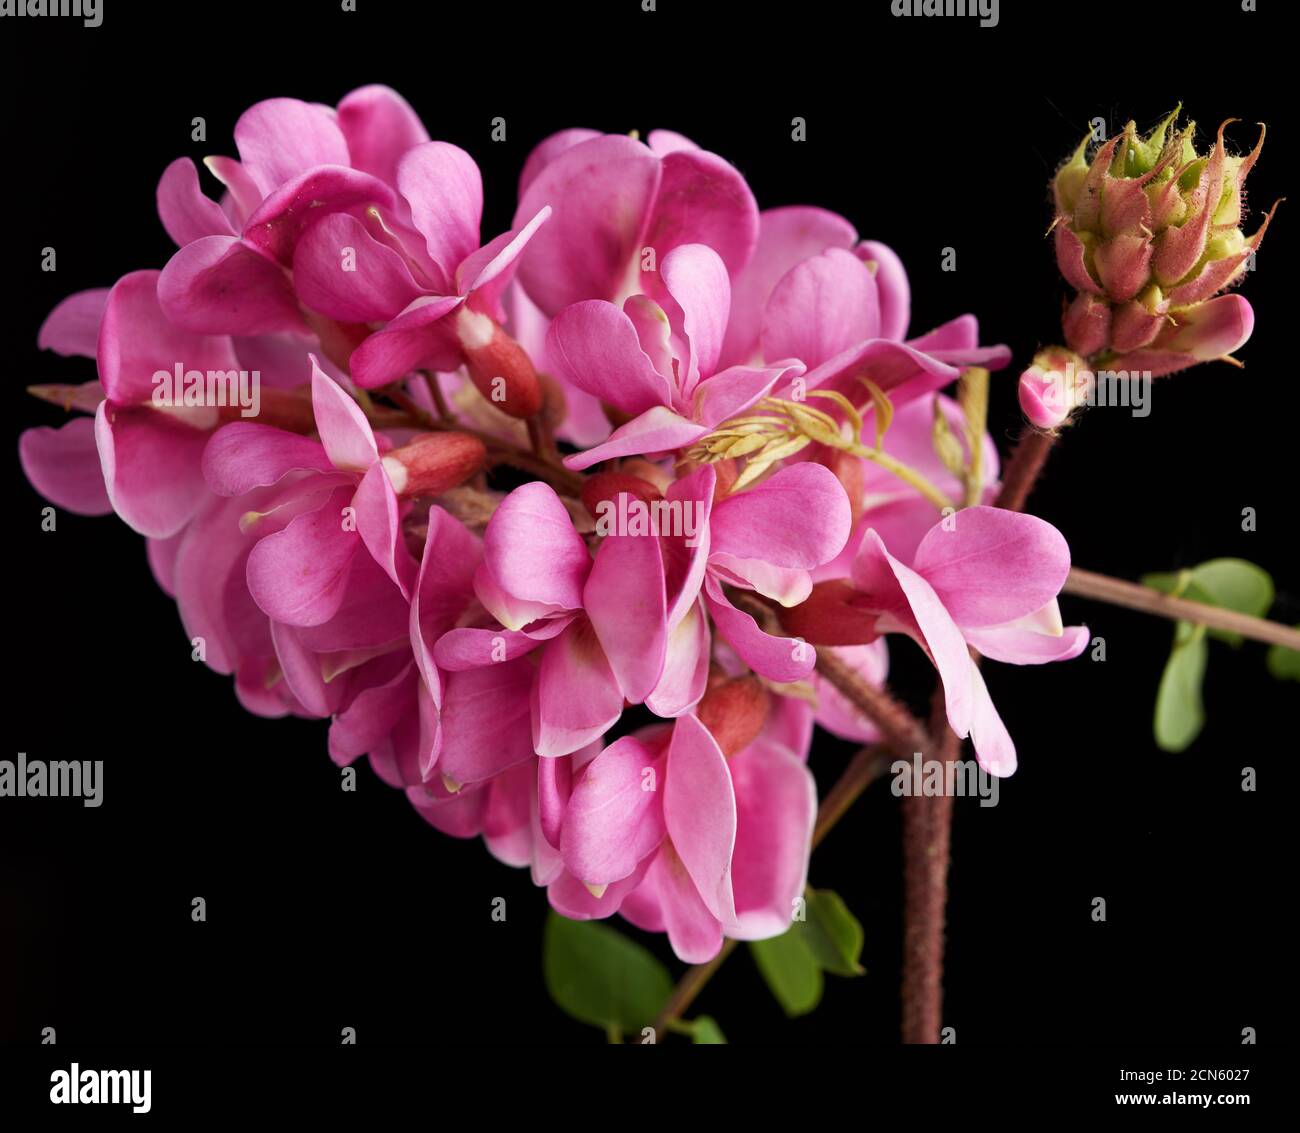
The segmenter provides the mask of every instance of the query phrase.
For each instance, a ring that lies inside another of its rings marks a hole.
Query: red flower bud
[[[522,419],[535,416],[543,405],[543,391],[533,366],[524,350],[492,318],[463,305],[456,314],[456,331],[467,365],[470,378],[483,397],[508,415]]]
[[[747,676],[725,680],[709,687],[696,709],[697,718],[709,729],[724,755],[731,756],[750,744],[761,732],[766,722],[769,706],[769,692],[756,676]]]
[[[624,471],[608,471],[592,475],[584,481],[581,491],[581,498],[589,513],[595,518],[598,505],[603,502],[615,502],[620,493],[626,493],[648,504],[662,499],[662,495],[654,485],[635,475]]]
[[[455,488],[477,473],[484,466],[486,451],[483,442],[473,435],[455,432],[420,434],[407,444],[384,455],[382,462],[397,495],[404,499],[420,496],[436,496]]]

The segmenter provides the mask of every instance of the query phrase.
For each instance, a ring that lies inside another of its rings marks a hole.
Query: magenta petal
[[[107,493],[95,437],[95,421],[87,417],[77,417],[58,428],[41,427],[24,430],[19,439],[19,457],[24,472],[34,488],[57,506],[75,514],[97,516],[111,513],[113,508]]]
[[[38,333],[38,347],[43,350],[51,350],[63,356],[96,357],[101,323],[105,307],[112,289],[98,288],[74,293],[61,300],[53,309],[42,324]]]
[[[429,140],[428,134],[419,118],[407,102],[397,92],[386,86],[374,84],[353,90],[339,102],[337,109],[337,124],[346,141],[352,167],[379,178],[391,185],[396,185],[397,162],[405,152]]]
[[[388,737],[403,715],[416,710],[416,687],[418,676],[413,662],[408,659],[397,672],[382,683],[361,689],[332,721],[328,737],[328,748],[331,759],[337,764],[344,765],[378,747]]]
[[[817,812],[817,794],[813,776],[796,756],[759,740],[728,761],[735,796],[736,828],[732,873],[735,908],[735,921],[724,926],[728,935],[739,940],[767,939],[789,929],[796,906],[806,886],[813,830]]]
[[[519,265],[519,278],[532,299],[547,315],[554,316],[569,304],[588,299],[617,299],[642,244],[645,227],[661,179],[661,162],[648,147],[621,135],[598,136],[564,149],[523,187],[515,217],[516,226],[547,204],[554,210],[551,220],[537,233]]]
[[[665,843],[652,860],[642,885],[644,889],[652,888],[660,922],[678,959],[687,964],[707,963],[719,953],[723,939],[723,925],[708,908],[693,880],[684,867],[671,841]]]
[[[978,763],[987,773],[1001,777],[1010,776],[1017,768],[1016,749],[1005,725],[992,702],[979,669],[972,660],[970,664],[970,678],[973,695],[973,707],[970,732]]]
[[[961,372],[958,368],[910,345],[877,338],[853,346],[830,359],[805,375],[806,388],[833,390],[843,393],[857,404],[870,404],[859,377],[866,376],[888,394],[897,408],[916,398],[935,391],[955,380]]]
[[[296,628],[272,621],[271,630],[277,658],[286,684],[306,711],[315,716],[324,717],[333,715],[341,706],[345,691],[345,682],[326,683],[322,675],[319,656],[304,645]]]
[[[656,249],[660,265],[674,247],[692,243],[707,245],[719,255],[731,274],[743,269],[753,254],[758,239],[759,215],[753,195],[741,174],[721,157],[707,151],[678,149],[662,158],[662,176],[643,243]]]
[[[119,404],[150,403],[159,385],[152,379],[159,370],[166,372],[169,380],[174,380],[174,368],[179,363],[184,371],[228,370],[239,367],[229,338],[194,333],[170,323],[159,303],[160,273],[140,270],[124,276],[110,289],[99,330],[97,357],[100,377],[106,397]]]
[[[554,757],[537,760],[536,780],[540,830],[549,844],[557,850],[560,845],[564,815],[571,792],[574,760],[570,757]]]
[[[815,649],[796,638],[771,636],[762,630],[751,615],[735,608],[726,597],[718,580],[710,575],[705,583],[705,600],[716,627],[745,663],[757,673],[777,682],[792,682],[806,678],[815,666]]]
[[[410,600],[417,573],[417,566],[405,543],[398,501],[383,463],[375,461],[357,486],[352,505],[355,509],[357,529],[369,553],[401,591],[404,598]]]
[[[681,333],[691,347],[687,378],[681,384],[684,392],[689,393],[698,379],[713,374],[721,350],[730,307],[731,291],[726,265],[713,249],[703,244],[684,244],[675,248],[661,259],[660,272],[664,286],[681,313]]]
[[[316,626],[332,618],[342,603],[352,559],[360,541],[358,533],[344,522],[343,512],[351,503],[354,489],[342,486],[332,494],[319,509],[296,516],[285,529],[260,540],[249,556],[247,575],[249,590],[257,604],[271,619],[293,626]]]
[[[758,354],[760,331],[768,299],[779,280],[798,264],[832,247],[849,249],[857,238],[856,231],[848,221],[834,213],[814,207],[793,206],[763,211],[760,215],[760,233],[752,259],[733,280],[731,311],[721,360],[724,365],[751,364]]]
[[[510,597],[544,605],[555,612],[580,609],[582,605],[583,588],[591,567],[591,557],[581,536],[576,532],[568,512],[552,488],[542,481],[533,481],[514,490],[497,508],[484,533],[484,565],[497,585]]]
[[[396,251],[372,238],[362,223],[344,212],[323,217],[309,228],[299,240],[293,256],[293,279],[298,295],[311,310],[345,322],[384,322],[399,313],[422,292],[406,263]]]
[[[963,510],[951,520],[936,524],[922,540],[913,559],[913,567],[928,582],[953,619],[961,626],[997,626],[1035,612],[1057,596],[1070,569],[1069,546],[1056,528],[1035,516],[979,505]]]
[[[714,374],[695,388],[693,399],[695,420],[711,429],[730,418],[741,414],[763,396],[767,395],[778,381],[798,376],[802,369],[802,364],[762,368],[758,367],[735,366]]]
[[[642,348],[633,322],[622,310],[603,300],[591,300],[567,306],[552,322],[546,336],[546,357],[551,370],[563,380],[630,415],[637,415],[653,408],[672,405],[672,392],[667,378],[656,369]]]
[[[667,641],[665,661],[659,681],[645,700],[647,707],[659,717],[675,718],[693,709],[703,696],[707,686],[711,637],[702,599],[693,603],[671,631]]]
[[[257,103],[242,114],[234,127],[234,136],[244,168],[265,197],[298,174],[320,165],[348,166],[349,160],[348,145],[331,112],[319,106],[288,98],[273,98]]]
[[[991,660],[1014,664],[1038,664],[1070,659],[1079,655],[1089,645],[1090,633],[1087,626],[1067,626],[1059,637],[1012,627],[994,626],[981,629],[964,630],[968,643]]]
[[[482,178],[475,161],[463,150],[449,143],[436,141],[419,145],[402,156],[397,165],[397,184],[410,209],[412,222],[425,239],[429,255],[450,280],[461,262],[479,247],[479,235],[483,204]]]
[[[570,754],[600,736],[620,718],[623,707],[623,698],[616,678],[589,621],[580,617],[546,646],[532,694],[532,720],[534,748],[539,756],[556,756]]]
[[[135,531],[153,538],[167,538],[181,529],[209,494],[201,472],[201,456],[209,435],[153,409],[113,407],[107,400],[100,404],[95,421],[95,434],[105,486],[116,513]]]
[[[392,190],[376,178],[352,169],[339,166],[323,166],[301,174],[266,197],[248,220],[244,229],[244,241],[268,258],[285,267],[292,266],[296,246],[303,233],[317,220],[336,211],[374,205],[391,208],[395,200]]]
[[[641,883],[655,857],[651,856],[642,861],[632,875],[609,885],[597,896],[581,881],[565,869],[548,887],[548,899],[552,907],[563,916],[575,920],[601,919],[617,913],[625,897]]]
[[[215,155],[204,158],[204,164],[212,174],[227,190],[221,201],[221,206],[235,231],[242,231],[244,224],[260,204],[263,195],[243,165],[238,161],[229,157]]]
[[[465,301],[459,296],[420,296],[384,328],[365,339],[352,354],[349,363],[353,378],[360,387],[370,389],[400,379],[415,369],[454,370],[463,359],[449,314]]]
[[[434,661],[441,670],[460,671],[521,657],[538,647],[544,639],[530,633],[496,627],[491,628],[461,627],[448,630],[437,639],[432,654]],[[552,618],[538,624],[558,633],[567,627],[570,618]]]
[[[516,194],[521,200],[527,188],[542,170],[567,150],[583,142],[602,136],[600,131],[583,128],[569,128],[550,135],[537,144],[528,155],[521,172]]]
[[[578,776],[569,799],[560,836],[560,850],[566,868],[585,883],[597,886],[613,883],[631,875],[641,861],[658,847],[665,834],[662,799],[658,787],[663,771],[662,756],[635,737],[625,736],[604,749]]]
[[[655,688],[664,670],[668,634],[663,560],[656,535],[611,534],[603,538],[583,590],[583,603],[625,699],[632,704],[642,703]]]
[[[539,228],[551,218],[550,207],[544,207],[524,225],[500,234],[462,261],[455,271],[456,293],[463,295],[474,293],[477,309],[489,311],[498,321],[506,316],[500,304],[501,295],[514,277],[518,260]]]
[[[926,649],[937,669],[944,686],[947,716],[952,729],[962,738],[969,733],[974,706],[974,695],[971,678],[973,668],[967,646],[961,631],[928,582],[919,574],[890,555],[876,532],[869,528],[853,566],[852,579],[855,586],[872,600],[872,605],[895,624],[886,631],[907,633]]]
[[[322,370],[313,355],[312,360],[312,396],[315,418],[322,445],[336,469],[364,474],[378,459],[378,450],[374,435],[365,414],[355,400]]]
[[[731,874],[732,855],[736,839],[736,801],[727,761],[708,729],[692,715],[681,716],[674,725],[663,782],[663,811],[665,824],[673,845],[710,913],[724,923],[731,923],[735,913]]]
[[[710,431],[706,427],[690,421],[664,407],[657,407],[647,411],[614,431],[607,441],[584,452],[565,457],[564,464],[570,469],[581,470],[601,461],[624,456],[670,452],[693,443]]]
[[[159,182],[156,193],[157,207],[163,226],[178,247],[207,236],[233,236],[237,234],[218,203],[202,193],[195,164],[187,157],[180,157],[168,165]]]
[[[518,659],[452,674],[446,678],[441,715],[442,744],[436,770],[459,785],[477,783],[533,756],[529,718],[529,690],[535,679],[535,670],[528,659]]]
[[[778,282],[767,303],[761,337],[762,352],[766,359],[799,358],[810,370],[859,343],[879,337],[880,315],[875,280],[865,264],[850,252],[836,247],[801,262]]]
[[[834,558],[844,546],[851,528],[851,515],[847,496],[836,476],[821,464],[802,462],[788,466],[750,490],[728,497],[714,507],[710,525],[713,550],[728,553],[743,559],[757,559],[777,566],[809,570]]]
[[[179,326],[200,333],[253,335],[300,329],[303,325],[290,279],[284,270],[235,237],[210,236],[191,242],[172,256],[158,280],[158,298],[168,319]]]
[[[244,421],[230,423],[216,430],[207,442],[202,459],[202,472],[211,490],[221,496],[239,496],[259,486],[272,485],[292,471],[312,470],[327,473],[335,471],[325,451],[319,442],[274,427]]]
[[[680,504],[685,518],[687,505],[694,519],[694,535],[689,535],[684,528],[681,535],[661,534],[660,543],[665,565],[665,585],[669,600],[668,621],[670,627],[675,627],[695,603],[703,584],[711,547],[711,518],[716,478],[714,467],[706,464],[672,483],[665,492],[665,499],[671,504]]]
[[[868,267],[874,276],[880,314],[879,336],[889,339],[904,340],[910,320],[910,287],[905,269],[899,256],[887,245],[874,241],[862,241],[854,252]]]
[[[682,150],[699,150],[699,146],[686,136],[674,131],[665,129],[656,129],[649,132],[646,138],[646,142],[653,152],[662,157],[668,154]]]
[[[416,659],[426,684],[435,695],[438,687],[436,663],[434,657],[435,644],[450,630],[473,597],[473,577],[481,554],[479,542],[463,524],[439,507],[431,507],[428,514],[428,531],[412,599],[409,620],[409,632]],[[490,652],[481,663],[491,661]]]

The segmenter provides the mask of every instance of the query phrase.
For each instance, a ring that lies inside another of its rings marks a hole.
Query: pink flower
[[[576,774],[564,813],[559,846],[565,872],[549,885],[550,901],[559,912],[576,919],[607,916],[617,911],[646,931],[667,932],[675,953],[686,963],[703,963],[718,953],[725,935],[738,939],[763,939],[787,930],[805,884],[816,806],[815,784],[805,765],[812,719],[806,705],[779,697],[780,704],[760,736],[729,756],[695,715],[680,716],[671,730],[653,729],[615,741]]]
[[[599,298],[621,305],[626,298],[642,291],[642,268],[652,271],[678,246],[695,243],[711,246],[733,277],[750,260],[758,234],[758,211],[752,194],[741,175],[725,160],[668,131],[651,131],[647,145],[623,136],[576,129],[559,132],[540,143],[529,157],[520,177],[516,227],[548,206],[553,212],[552,220],[533,240],[519,267],[520,279],[533,302],[551,318],[570,304]]]
[[[978,505],[942,519],[922,539],[909,566],[891,554],[876,531],[869,529],[853,564],[850,587],[840,582],[826,582],[812,601],[791,612],[784,624],[814,643],[837,645],[871,641],[883,633],[902,633],[915,639],[936,666],[944,687],[948,722],[959,737],[971,736],[980,765],[994,775],[1007,776],[1016,770],[1016,750],[968,650],[971,646],[990,659],[1015,664],[1037,664],[1076,657],[1089,643],[1087,626],[1062,627],[1056,599],[1070,567],[1068,547],[1057,529],[1037,517]]]

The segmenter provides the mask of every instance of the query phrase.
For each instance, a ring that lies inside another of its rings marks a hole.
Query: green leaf
[[[691,1022],[692,1036],[693,1043],[697,1045],[726,1045],[727,1041],[718,1023],[710,1016],[700,1016]]]
[[[1300,652],[1281,645],[1272,645],[1269,650],[1267,656],[1267,667],[1272,676],[1278,679],[1288,679],[1300,681]],[[1300,625],[1294,628],[1300,629]]]
[[[612,1034],[639,1031],[651,1023],[673,990],[669,971],[645,949],[606,925],[595,921],[573,921],[551,912],[544,933],[543,960],[546,986],[553,1000],[562,1010],[579,1021],[605,1029]]]
[[[849,910],[838,894],[829,890],[810,890],[806,898],[807,921],[796,922],[795,928],[802,932],[810,951],[821,968],[836,975],[849,977],[862,975],[865,971],[859,961],[864,941],[864,933],[861,925]]]
[[[1154,724],[1155,741],[1164,751],[1181,752],[1193,742],[1205,724],[1201,692],[1208,651],[1204,626],[1179,621],[1176,626],[1174,647],[1164,670],[1157,695]]]
[[[804,1015],[814,1010],[820,1001],[823,989],[823,978],[821,968],[809,947],[803,934],[796,925],[780,936],[750,942],[750,948],[759,969],[773,994],[787,1015],[793,1017]]]
[[[1258,617],[1264,616],[1272,604],[1274,597],[1274,585],[1270,575],[1261,568],[1247,561],[1233,558],[1223,558],[1209,561],[1191,569],[1192,581],[1186,596],[1219,607]],[[1210,630],[1211,636],[1237,646],[1242,642],[1241,636],[1230,631]]]
[[[1270,575],[1261,568],[1245,560],[1234,558],[1219,558],[1179,572],[1148,574],[1141,579],[1142,584],[1175,596],[1258,617],[1264,616],[1274,600],[1274,585]],[[1241,645],[1242,637],[1230,631],[1211,629],[1209,635],[1236,646]]]

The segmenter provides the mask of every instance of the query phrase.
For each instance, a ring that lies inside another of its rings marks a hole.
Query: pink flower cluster
[[[995,775],[1014,771],[1015,750],[968,650],[1021,665],[1077,655],[1088,631],[1062,627],[1056,599],[1070,562],[1063,537],[1044,521],[979,505],[949,516],[881,465],[814,443],[742,480],[743,452],[708,463],[689,454],[721,424],[753,412],[761,399],[834,391],[861,403],[864,377],[895,411],[883,448],[956,497],[962,488],[930,444],[936,413],[960,436],[961,410],[939,391],[968,366],[1005,366],[1007,349],[981,346],[969,314],[909,339],[909,283],[898,257],[838,216],[810,206],[760,211],[742,176],[724,160],[667,131],[646,140],[568,129],[541,142],[523,167],[513,228],[483,241],[481,175],[468,153],[430,137],[410,107],[387,87],[363,87],[332,108],[281,98],[253,105],[234,128],[239,157],[206,160],[225,193],[208,199],[188,158],[170,164],[158,185],[157,211],[179,248],[162,271],[140,271],[59,304],[39,333],[43,348],[97,360],[98,381],[32,391],[79,414],[62,427],[29,429],[19,445],[27,476],[56,505],[81,514],[115,513],[147,539],[150,566],[213,670],[229,675],[249,712],[329,719],[329,755],[341,766],[363,757],[439,831],[482,839],[500,861],[529,868],[557,910],[575,919],[621,915],[668,938],[683,961],[713,957],[725,936],[751,940],[784,932],[804,888],[818,796],[806,764],[815,723],[846,739],[872,740],[873,726],[813,670],[819,641],[877,685],[887,673],[885,633],[912,636],[941,674],[951,723]],[[263,386],[256,420],[201,395],[159,400],[158,373],[255,371]],[[809,628],[803,639],[773,634],[752,615],[754,598]],[[997,452],[983,437],[984,505],[996,492]]]

